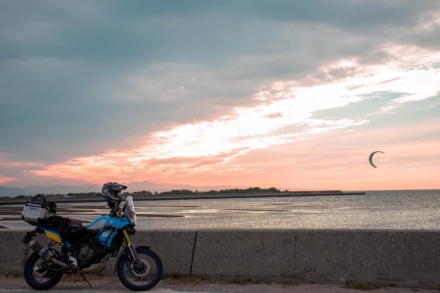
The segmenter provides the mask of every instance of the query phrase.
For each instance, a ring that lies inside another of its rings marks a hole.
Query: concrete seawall
[[[307,282],[330,283],[343,283],[350,280],[356,281],[390,283],[400,286],[412,286],[422,288],[440,288],[440,233],[436,231],[372,230],[217,230],[195,231],[170,231],[139,231],[132,238],[133,242],[139,244],[149,244],[162,258],[165,275],[178,275],[199,277],[228,278],[240,277],[267,280],[284,280],[295,279]],[[24,246],[21,242],[24,231],[2,230],[0,234],[0,272],[22,271],[21,264]],[[113,273],[113,261],[103,273],[108,274]],[[38,236],[39,241],[43,242],[44,236]]]

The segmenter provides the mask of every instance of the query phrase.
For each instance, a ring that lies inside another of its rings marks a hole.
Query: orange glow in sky
[[[408,125],[367,127],[375,117],[394,111],[404,104],[429,98],[440,91],[439,68],[420,68],[414,60],[426,55],[423,51],[419,56],[409,56],[409,64],[403,57],[400,63],[365,68],[361,75],[341,81],[309,86],[297,86],[295,82],[276,82],[270,89],[255,94],[256,105],[252,107],[236,107],[230,114],[211,121],[200,121],[176,126],[155,132],[140,140],[139,145],[131,149],[110,150],[95,156],[73,158],[65,162],[50,165],[40,170],[31,171],[33,175],[86,181],[90,183],[103,182],[116,178],[120,181],[170,181],[183,184],[205,185],[222,184],[228,185],[312,189],[406,189],[430,187],[438,187],[436,172],[440,165],[440,117]],[[386,92],[402,92],[406,94],[363,116],[348,118],[319,118],[314,115],[320,111],[339,109],[360,103],[373,103],[379,94]],[[385,155],[376,157],[378,167],[374,170],[368,163],[368,156],[374,150],[383,150]],[[440,60],[440,54],[431,55],[429,60]],[[355,67],[358,65],[345,62],[345,66]],[[276,99],[270,96],[276,91]]]
[[[440,189],[438,175],[440,168],[440,1],[336,1],[330,5],[325,1],[280,1],[278,6],[269,1],[210,2],[200,5],[192,0],[182,1],[177,5],[155,1],[142,1],[136,4],[121,5],[116,2],[79,4],[74,1],[58,3],[43,0],[23,5],[17,1],[0,1],[0,84],[0,187],[16,187],[66,185],[100,185],[111,180],[127,185],[145,182],[177,184],[183,187],[211,190],[215,186],[238,188],[252,187],[306,190]],[[376,169],[369,164],[368,157],[373,150],[385,152],[375,157]]]

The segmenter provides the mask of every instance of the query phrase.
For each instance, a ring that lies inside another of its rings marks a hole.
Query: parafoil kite
[[[369,157],[369,161],[372,167],[377,168],[374,164],[373,161],[373,156],[377,153],[385,153],[381,151],[375,151],[371,153]]]

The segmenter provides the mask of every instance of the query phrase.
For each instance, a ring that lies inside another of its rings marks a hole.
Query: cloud
[[[439,1],[334,1],[330,4],[319,1],[296,2],[280,0],[272,1],[232,1],[210,2],[193,0],[181,2],[164,0],[122,4],[116,1],[74,2],[41,1],[7,2],[0,4],[0,43],[3,49],[0,55],[0,131],[2,138],[0,145],[6,162],[37,162],[38,167],[25,169],[38,178],[56,176],[81,180],[85,175],[89,180],[107,170],[108,176],[124,176],[158,174],[162,171],[181,173],[190,169],[193,175],[202,176],[202,172],[245,172],[246,168],[236,164],[255,153],[330,134],[367,129],[398,114],[410,104],[433,108],[439,92],[438,13],[440,6]],[[0,170],[5,177],[18,178],[18,173],[11,175]],[[262,172],[260,168],[254,167],[252,172]]]
[[[366,66],[356,75],[344,75],[329,79],[327,83],[308,86],[298,86],[296,82],[279,81],[254,95],[254,105],[246,107],[235,107],[231,114],[215,119],[183,124],[155,132],[145,137],[138,145],[131,149],[109,151],[97,156],[75,158],[64,163],[52,165],[42,170],[32,172],[39,176],[53,176],[60,173],[62,177],[75,178],[93,178],[92,174],[102,174],[125,177],[158,175],[158,169],[165,176],[191,168],[191,173],[203,172],[218,169],[219,164],[226,164],[253,151],[290,143],[337,130],[354,128],[369,122],[364,119],[333,118],[321,119],[314,118],[314,113],[330,109],[341,108],[367,100],[379,92],[399,92],[407,94],[406,98],[396,98],[391,100],[387,110],[400,104],[418,101],[431,98],[439,92],[438,69],[435,65],[439,56],[435,55],[420,60],[426,53],[417,49],[416,54],[407,48],[408,56],[400,55],[400,63],[394,62],[387,64]],[[338,61],[329,68],[353,68],[357,65],[355,60]],[[210,158],[209,165],[200,165],[201,158]],[[401,48],[389,47],[390,53],[402,52]],[[144,85],[140,82],[138,91],[144,90]],[[417,84],[418,88],[414,91],[409,85]],[[413,92],[418,93],[414,97],[408,98]],[[383,107],[381,113],[386,113]]]

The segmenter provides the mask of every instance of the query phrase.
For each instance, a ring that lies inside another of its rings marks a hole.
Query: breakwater
[[[153,231],[146,230],[137,232],[132,238],[133,242],[139,244],[149,244],[162,258],[165,274],[187,276],[217,278],[250,278],[260,280],[297,280],[305,282],[330,283],[344,283],[348,281],[377,282],[407,287],[436,288],[440,287],[440,235],[439,231],[405,230],[245,230]],[[24,245],[20,242],[24,231],[0,230],[0,271],[7,272],[21,271]],[[114,274],[112,262],[103,274]],[[37,237],[43,242],[44,236]]]

